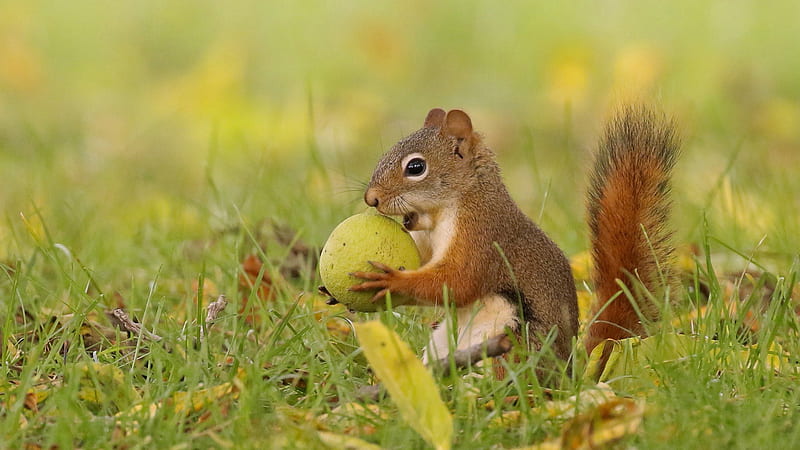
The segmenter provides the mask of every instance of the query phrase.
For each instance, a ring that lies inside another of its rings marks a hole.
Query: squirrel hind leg
[[[491,338],[504,334],[509,330],[517,330],[519,326],[519,317],[516,310],[503,295],[493,294],[477,300],[469,305],[456,309],[455,324],[451,315],[447,315],[433,331],[429,342],[423,351],[422,359],[425,364],[448,357],[451,350],[463,350],[482,343]],[[457,326],[455,347],[453,349],[450,341],[454,326]]]

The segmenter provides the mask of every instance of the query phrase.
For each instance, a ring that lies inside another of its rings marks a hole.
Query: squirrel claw
[[[348,274],[352,277],[357,278],[365,280],[381,280],[386,277],[386,273],[372,272],[353,272]]]
[[[354,285],[348,288],[348,290],[353,291],[361,291],[377,289],[386,289],[386,283],[380,280],[375,281],[366,281],[359,284]]]
[[[348,275],[364,281],[348,288],[351,291],[362,291],[377,290],[376,294],[372,297],[372,302],[377,302],[382,301],[391,290],[390,286],[397,281],[396,278],[400,275],[400,271],[380,262],[372,261],[368,261],[369,264],[381,272],[365,272],[361,271],[351,273]]]
[[[373,266],[373,267],[386,273],[391,273],[397,270],[385,264],[375,261],[368,261],[369,264]]]
[[[371,300],[372,303],[377,303],[383,300],[390,291],[388,288],[384,288],[376,293]]]

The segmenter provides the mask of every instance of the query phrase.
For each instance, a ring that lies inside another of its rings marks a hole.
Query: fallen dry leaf
[[[128,384],[124,374],[116,365],[91,362],[89,363],[77,363],[77,368],[79,380],[78,398],[93,410],[106,406],[112,406],[118,410],[123,410],[140,399],[138,392]]]
[[[319,431],[318,435],[321,441],[326,445],[333,449],[358,450],[380,450],[382,447],[370,443],[352,436]]]
[[[600,404],[594,408],[579,415],[565,424],[560,439],[561,448],[568,449],[592,449],[607,446],[625,437],[636,433],[640,428],[644,412],[644,404],[627,398],[614,398]]]
[[[187,416],[194,413],[201,413],[197,421],[202,419],[207,411],[203,411],[211,405],[217,406],[224,415],[229,409],[229,402],[238,399],[242,384],[241,381],[246,373],[240,368],[233,380],[212,387],[199,389],[192,391],[182,391],[174,392],[171,397],[163,401],[155,403],[138,403],[125,410],[115,414],[117,431],[122,434],[130,434],[136,431],[139,426],[138,420],[142,418],[153,419],[161,408],[171,408],[176,415]],[[123,421],[129,421],[128,426],[123,426]],[[144,410],[146,417],[141,417]]]
[[[239,275],[239,289],[242,294],[242,300],[239,312],[240,315],[245,314],[244,320],[251,325],[255,324],[255,317],[254,310],[262,310],[265,303],[274,299],[274,295],[272,289],[272,280],[266,270],[262,273],[263,263],[257,255],[251,254],[246,256],[241,266],[241,271]],[[259,304],[250,306],[249,301],[252,296]]]
[[[235,384],[231,382],[227,382],[209,388],[186,392],[182,391],[174,393],[165,403],[171,405],[176,413],[185,415],[190,413],[199,412],[210,405],[220,402],[223,398],[228,397],[232,399],[238,398],[239,391]]]
[[[404,420],[426,440],[429,444],[438,449],[449,449],[452,442],[453,427],[452,416],[442,400],[437,386],[432,375],[406,343],[395,333],[377,320],[355,325],[358,340],[370,365],[398,408]]]
[[[555,411],[562,411],[562,418],[569,418],[562,428],[561,436],[551,438],[532,446],[517,448],[516,450],[586,449],[605,448],[625,437],[637,433],[640,428],[644,413],[644,402],[615,396],[607,385],[600,383],[597,389],[585,391],[589,394],[583,399],[578,399],[580,414],[575,415],[576,408],[565,410],[560,407],[551,408]]]
[[[585,372],[586,380],[594,379],[599,375],[599,379],[613,385],[615,389],[630,392],[651,390],[662,383],[654,366],[665,364],[677,364],[700,356],[716,358],[720,368],[726,367],[741,370],[749,370],[762,365],[776,372],[796,369],[793,358],[775,341],[765,351],[758,344],[746,345],[723,346],[717,341],[695,336],[671,333],[665,333],[645,338],[635,337],[617,341],[611,340],[604,341],[593,350]],[[604,370],[601,374],[597,374],[599,358],[605,347],[613,346]],[[760,356],[754,359],[753,354]]]
[[[592,408],[616,398],[616,395],[608,384],[601,382],[591,388],[581,391],[578,395],[572,396],[564,400],[555,400],[546,402],[538,406],[534,407],[534,412],[552,419],[559,420],[564,420],[574,418],[577,412]],[[512,410],[504,413],[493,421],[494,425],[505,427],[511,426],[517,424],[522,417],[520,411]]]
[[[381,409],[379,405],[372,403],[366,405],[361,403],[351,402],[337,406],[329,413],[320,415],[317,422],[330,428],[335,428],[342,429],[347,434],[351,434],[364,436],[376,433],[376,424],[390,419],[389,414]]]

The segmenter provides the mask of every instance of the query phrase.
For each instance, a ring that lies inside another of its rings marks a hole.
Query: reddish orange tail
[[[597,297],[585,345],[588,352],[605,339],[619,339],[647,333],[641,320],[654,321],[659,319],[659,308],[642,293],[649,292],[657,296],[664,292],[663,288],[672,278],[670,269],[673,249],[670,243],[672,232],[668,225],[670,205],[670,174],[674,166],[679,146],[674,124],[644,107],[628,107],[620,112],[610,123],[599,145],[588,195],[588,212],[594,267],[594,285]],[[636,305],[620,290],[620,280],[634,294]],[[601,362],[604,367],[606,355]]]

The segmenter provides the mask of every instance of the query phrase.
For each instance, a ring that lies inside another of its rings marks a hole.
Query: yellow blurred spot
[[[590,320],[591,316],[591,308],[593,300],[593,296],[590,292],[583,290],[578,290],[577,293],[578,304],[579,320],[579,324],[586,324]]]
[[[405,41],[405,33],[389,22],[378,18],[363,21],[354,34],[357,46],[370,64],[371,70],[376,70],[387,76],[404,73],[408,67],[408,46]]]
[[[44,81],[43,59],[41,53],[29,37],[33,29],[41,26],[41,19],[33,12],[29,2],[4,2],[0,16],[0,59],[0,90],[9,90],[27,94],[39,88]]]
[[[590,277],[592,266],[592,254],[587,250],[573,256],[570,260],[570,264],[573,275],[576,281],[585,281],[590,279]]]
[[[584,283],[590,281],[593,263],[592,256],[590,251],[584,251],[573,256],[570,260],[571,269],[577,285],[577,295],[579,318],[579,322],[582,326],[586,324],[591,316],[591,308],[593,300],[593,294],[584,288]]]
[[[773,98],[765,104],[761,106],[753,116],[754,124],[757,129],[768,137],[789,140],[795,140],[800,129],[800,107],[796,102],[781,98]]]
[[[40,86],[42,81],[42,68],[41,59],[37,51],[27,43],[18,37],[12,36],[0,37],[0,54],[3,60],[0,66],[0,86],[4,85],[13,90],[24,92],[29,92],[34,90]]]
[[[658,49],[652,46],[645,44],[636,44],[622,49],[617,56],[614,63],[614,81],[617,88],[623,90],[627,93],[645,91],[651,89],[662,73],[664,64],[663,59]]]
[[[755,229],[765,231],[774,229],[776,218],[775,212],[763,206],[763,201],[754,195],[735,188],[729,176],[725,176],[721,187],[720,204],[722,211],[728,219],[732,219],[741,229]]]
[[[203,293],[204,297],[216,299],[219,295],[219,291],[216,285],[212,280],[205,278],[203,280]],[[192,291],[196,294],[198,290],[199,285],[198,280],[194,279],[191,284]]]
[[[694,245],[688,244],[684,244],[676,247],[675,252],[676,257],[675,264],[678,272],[694,273],[696,266],[695,258],[698,253],[697,249]]]
[[[191,69],[180,77],[167,85],[162,92],[164,101],[175,106],[182,105],[191,105],[190,110],[197,112],[217,111],[224,109],[225,103],[231,101],[235,92],[241,88],[245,66],[245,54],[240,47],[231,42],[217,42],[209,48],[204,58]]]
[[[583,99],[587,88],[589,79],[588,68],[588,52],[582,48],[568,48],[557,53],[548,64],[547,73],[549,97],[555,104],[575,103]]]

